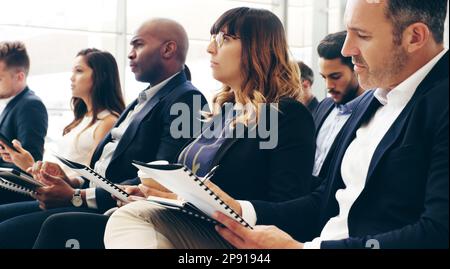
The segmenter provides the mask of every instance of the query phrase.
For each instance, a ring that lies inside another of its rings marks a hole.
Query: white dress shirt
[[[120,124],[120,125],[112,129],[111,132],[112,139],[109,143],[105,145],[101,156],[95,164],[94,170],[99,174],[104,177],[105,177],[107,169],[111,161],[115,151],[119,144],[121,139],[131,123],[137,115],[156,94],[160,90],[174,77],[180,73],[178,72],[169,78],[158,84],[145,90],[145,100],[138,99],[138,104],[133,108],[135,109],[129,111],[127,116]],[[87,206],[94,209],[98,208],[95,195],[95,184],[90,183],[90,188],[86,190],[86,198]]]
[[[313,176],[319,176],[321,169],[336,138],[342,128],[350,117],[352,113],[354,108],[359,101],[354,99],[344,104],[336,104],[334,109],[330,112],[326,119],[323,123],[318,133],[316,141],[316,145],[315,160],[313,170]]]
[[[320,236],[312,241],[305,243],[304,249],[319,249],[322,241],[349,239],[348,220],[349,212],[354,203],[362,192],[365,186],[368,171],[372,157],[377,147],[384,136],[403,110],[414,94],[419,85],[448,50],[444,50],[412,75],[395,88],[390,91],[382,89],[377,89],[374,94],[375,97],[383,106],[379,108],[370,121],[359,128],[356,133],[356,137],[347,149],[342,161],[341,170],[341,175],[346,188],[336,191],[336,197],[339,207],[339,214],[335,217],[330,219],[323,229]],[[257,218],[255,210],[251,203],[241,203],[244,218],[248,221],[252,221],[250,225],[255,225]]]
[[[9,103],[15,96],[7,98],[3,99],[0,99],[0,114],[1,116],[4,110],[7,106]]]

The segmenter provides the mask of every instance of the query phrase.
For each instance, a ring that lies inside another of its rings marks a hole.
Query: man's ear
[[[24,71],[23,70],[15,69],[11,69],[10,72],[11,78],[16,81],[20,83],[26,80],[26,75]]]
[[[420,49],[425,46],[428,41],[432,38],[432,35],[430,30],[426,24],[418,22],[411,25],[406,28],[403,34],[403,40],[402,44],[405,48],[408,53],[412,53]]]
[[[177,45],[176,42],[172,41],[168,41],[170,42],[166,42],[164,46],[161,48],[162,52],[161,54],[163,58],[168,59],[173,58],[176,53],[177,49]]]
[[[24,82],[26,80],[26,76],[25,72],[21,71],[16,74],[17,78],[18,81],[20,82]]]

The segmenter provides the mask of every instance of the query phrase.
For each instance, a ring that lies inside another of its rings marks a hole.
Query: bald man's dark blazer
[[[166,160],[173,161],[179,152],[188,141],[194,136],[193,131],[194,121],[200,122],[200,111],[207,104],[207,100],[199,90],[188,81],[184,72],[181,72],[169,81],[164,87],[160,89],[152,99],[148,101],[142,110],[138,113],[127,129],[114,152],[112,159],[107,168],[106,173],[106,178],[116,183],[121,183],[131,185],[140,184],[139,179],[137,179],[137,168],[132,165],[132,161],[151,162],[157,160]],[[183,138],[174,138],[171,134],[171,124],[179,116],[175,115],[171,115],[171,109],[174,104],[184,104],[189,108],[190,120],[191,136]],[[97,205],[101,212],[115,206],[115,201],[111,199],[111,195],[101,188],[96,188],[96,195]],[[91,162],[91,167],[94,168],[96,163],[102,155],[104,148],[112,139],[111,132],[105,138],[97,147],[93,155]],[[136,105],[138,101],[135,101],[124,111],[116,124],[117,127],[123,122],[129,113]],[[199,107],[197,108],[194,99],[197,98]],[[83,187],[88,187],[87,184]]]

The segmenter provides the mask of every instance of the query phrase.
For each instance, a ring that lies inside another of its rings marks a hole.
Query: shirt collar
[[[431,71],[440,59],[444,56],[448,49],[444,49],[443,51],[436,56],[425,65],[418,70],[412,75],[396,87],[390,91],[383,89],[379,88],[374,92],[374,96],[383,106],[389,104],[398,107],[404,107],[410,100],[414,94],[420,84]]]
[[[173,75],[165,80],[154,86],[150,85],[144,90],[145,96],[146,94],[146,99],[144,100],[149,100],[160,90],[165,86],[167,85],[169,81],[179,74],[181,72],[177,72],[177,73]]]
[[[6,108],[6,107],[9,103],[12,100],[23,91],[22,91],[17,94],[13,96],[8,98],[0,99],[0,108]]]
[[[336,108],[338,109],[338,114],[343,115],[347,115],[351,114],[358,103],[357,98],[354,99],[350,101],[345,104],[336,104]]]
[[[8,98],[2,99],[0,99],[0,105],[2,105],[6,107],[8,104],[15,96],[13,96]]]

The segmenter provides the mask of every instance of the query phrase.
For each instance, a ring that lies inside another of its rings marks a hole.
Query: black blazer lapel
[[[148,102],[145,106],[136,116],[130,124],[119,143],[118,147],[115,151],[111,163],[116,158],[121,155],[133,140],[143,120],[156,106],[159,102],[163,99],[177,86],[183,83],[187,80],[184,72],[182,72],[176,76],[165,86],[156,93]]]
[[[330,99],[325,99],[324,101],[323,108],[319,110],[316,110],[316,112],[314,116],[314,120],[316,128],[317,133],[318,132],[322,126],[325,120],[335,106],[334,102]]]
[[[217,153],[214,158],[213,162],[212,163],[212,167],[216,166],[221,160],[225,155],[230,148],[238,141],[238,138],[236,136],[232,136],[234,137],[225,140],[225,141],[219,149]]]
[[[439,82],[446,75],[448,79],[448,51],[444,56],[436,65],[432,70],[420,84],[417,89],[413,96],[399,116],[388,131],[381,141],[374,153],[369,169],[366,184],[370,181],[374,171],[384,155],[392,146],[397,140],[401,134],[414,107],[417,101],[426,91],[428,89],[432,88],[434,84]]]
[[[114,127],[116,128],[117,127],[126,119],[130,111],[134,109],[138,102],[137,98],[136,100],[133,101],[121,115],[117,121]]]
[[[112,138],[111,132],[110,130],[103,140],[98,144],[91,160],[91,168],[93,168],[95,164],[95,163],[100,157],[106,144],[110,142]],[[111,130],[118,127],[125,119],[130,111],[137,105],[138,101],[136,100],[131,104],[127,107],[127,108],[121,115],[114,126]]]
[[[329,178],[333,181],[329,186],[328,192],[334,191],[333,187],[336,182],[343,182],[335,180],[341,178],[341,168],[342,160],[346,152],[349,145],[354,139],[356,135],[356,132],[362,124],[368,120],[374,113],[374,111],[378,108],[380,103],[373,95],[373,91],[369,91],[363,98],[359,104],[355,109],[350,117],[348,121],[342,130],[342,134],[339,136],[338,140],[333,143],[338,146],[336,154],[333,157],[331,161],[332,167],[332,171],[330,168],[330,173]],[[328,195],[327,197],[332,197]]]
[[[395,142],[399,137],[408,119],[417,98],[413,98],[407,105],[398,117],[385,135],[376,149],[371,160],[366,181],[366,185],[370,180],[372,176],[374,171],[382,158],[386,152]]]
[[[240,123],[239,124],[243,127],[237,127],[233,130],[232,134],[233,134],[231,138],[227,138],[217,152],[217,153],[212,163],[212,167],[216,166],[236,142],[243,139],[247,140],[249,138],[245,138],[246,134],[248,134],[248,127]]]
[[[3,112],[0,116],[0,127],[2,124],[6,117],[14,107],[21,99],[24,96],[30,92],[29,88],[27,86],[25,89],[10,101],[6,107]]]
[[[372,91],[370,94],[368,94],[352,114],[350,118],[347,126],[346,126],[338,144],[340,148],[339,153],[338,160],[342,160],[343,156],[351,142],[353,141],[356,135],[356,132],[365,121],[366,123],[368,119],[373,116],[375,110],[379,108],[379,102],[374,96]]]

